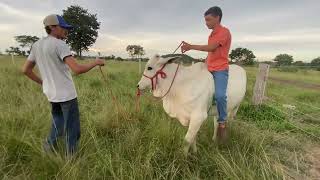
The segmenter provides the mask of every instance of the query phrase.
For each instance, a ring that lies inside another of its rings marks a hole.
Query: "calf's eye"
[[[152,67],[148,67],[147,70],[152,70]]]

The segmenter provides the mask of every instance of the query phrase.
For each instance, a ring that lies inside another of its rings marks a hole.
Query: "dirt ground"
[[[313,147],[307,155],[307,158],[310,163],[311,163],[311,167],[309,172],[310,174],[310,178],[312,178],[312,180],[319,180],[320,178],[320,148],[319,146],[317,147]]]

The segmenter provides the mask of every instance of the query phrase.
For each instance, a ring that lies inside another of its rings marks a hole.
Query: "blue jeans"
[[[77,98],[74,99],[69,101],[54,103],[56,102],[51,102],[52,110],[52,124],[51,131],[47,139],[47,143],[52,147],[56,146],[57,141],[58,137],[63,136],[65,136],[67,153],[69,154],[73,154],[75,152],[77,143],[80,137],[80,126],[79,111]]]
[[[228,77],[229,73],[227,68],[226,70],[218,71],[214,71],[210,73],[213,75],[215,91],[215,95],[214,99],[216,102],[217,109],[218,113],[218,121],[219,123],[223,123],[226,121],[227,115],[227,98],[226,93],[228,82]]]

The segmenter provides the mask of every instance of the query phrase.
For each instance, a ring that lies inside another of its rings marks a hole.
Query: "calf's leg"
[[[195,138],[196,140],[196,136],[202,124],[205,120],[207,117],[207,112],[201,113],[197,112],[192,114],[190,120],[188,131],[185,137],[185,143],[184,150],[184,154],[187,155],[189,151],[191,145],[193,145],[193,150],[195,150],[196,143]]]
[[[215,115],[213,120],[214,122],[214,131],[212,139],[214,141],[216,141],[218,126],[217,118]]]

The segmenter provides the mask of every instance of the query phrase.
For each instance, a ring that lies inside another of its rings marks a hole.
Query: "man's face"
[[[209,29],[213,29],[216,25],[217,24],[219,23],[219,18],[221,17],[217,16],[214,16],[210,14],[205,16],[205,21],[208,28]]]
[[[62,39],[66,39],[68,34],[68,30],[63,28],[59,26],[57,26],[59,30],[59,38]]]
[[[68,30],[63,28],[59,26],[52,26],[51,29],[53,34],[55,34],[55,35],[58,39],[62,39],[62,40],[66,39],[68,34]]]

